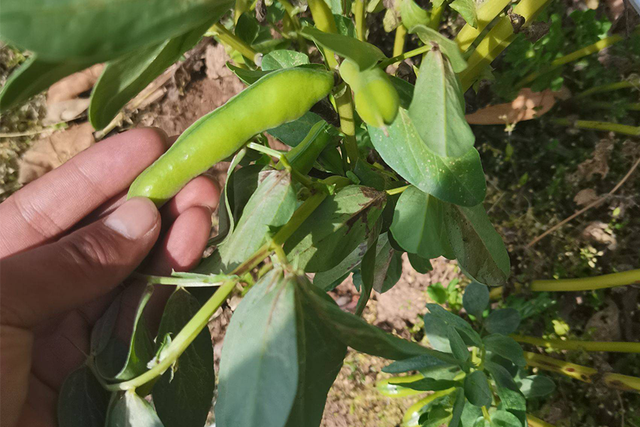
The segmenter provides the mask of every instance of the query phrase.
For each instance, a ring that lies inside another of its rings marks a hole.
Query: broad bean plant
[[[219,231],[210,241],[213,250],[194,271],[165,277],[145,276],[148,285],[140,300],[128,343],[113,335],[120,301],[114,302],[94,328],[86,363],[67,378],[58,401],[60,427],[203,427],[213,410],[217,427],[311,427],[320,425],[327,394],[341,367],[347,348],[392,360],[388,372],[422,371],[424,378],[402,384],[405,389],[437,392],[411,416],[412,424],[426,426],[526,426],[526,397],[531,387],[551,388],[548,381],[527,377],[522,349],[503,329],[510,319],[492,318],[483,335],[437,304],[429,306],[425,321],[430,347],[398,338],[367,323],[361,316],[372,293],[389,291],[400,278],[404,252],[417,272],[430,271],[430,259],[442,256],[454,260],[472,283],[468,312],[479,316],[488,303],[488,287],[505,285],[510,273],[509,255],[484,208],[485,179],[473,132],[465,120],[464,94],[522,28],[530,24],[549,0],[487,1],[479,9],[473,0],[433,0],[427,11],[411,0],[397,0],[390,7],[379,0],[309,0],[294,4],[287,0],[149,0],[145,1],[5,0],[0,9],[1,39],[31,53],[25,63],[13,73],[0,94],[2,111],[14,108],[63,77],[101,61],[107,64],[92,92],[88,116],[96,131],[108,126],[124,105],[204,37],[215,37],[231,54],[230,68],[248,87],[221,107],[203,117],[182,134],[172,148],[134,181],[128,197],[144,196],[161,206],[191,179],[222,160],[231,161],[219,211]],[[243,296],[226,331],[217,380],[208,321],[233,294]],[[392,56],[367,41],[367,16],[380,13],[389,14],[395,38]],[[175,285],[156,334],[147,326],[145,308],[156,286]],[[352,274],[361,294],[354,314],[341,310],[327,293]],[[467,22],[453,40],[437,31],[444,11],[460,15]],[[415,65],[411,82],[394,75],[399,63],[413,57]],[[269,148],[269,137],[292,148],[286,152]],[[419,47],[404,52],[409,33]]]

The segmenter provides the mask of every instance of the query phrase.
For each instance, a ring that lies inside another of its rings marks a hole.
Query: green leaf
[[[412,254],[416,254],[425,259],[437,258],[442,255],[452,259],[451,250],[445,230],[442,226],[444,219],[443,215],[444,209],[443,203],[434,197],[419,190],[415,186],[410,186],[400,196],[396,205],[390,230],[394,238],[403,249]]]
[[[470,357],[470,353],[466,345],[457,331],[453,326],[448,326],[447,331],[447,337],[448,337],[452,353],[456,359],[462,362],[468,361]]]
[[[234,30],[234,34],[243,41],[251,46],[255,42],[260,32],[260,25],[255,17],[251,16],[247,13],[242,13],[238,18]],[[251,5],[246,5],[241,5],[242,9],[246,9],[248,11]],[[236,0],[236,8],[240,6]]]
[[[513,377],[509,371],[502,365],[489,360],[485,360],[485,366],[486,370],[490,373],[496,383],[498,387],[506,388],[514,391],[518,391],[518,387]]]
[[[475,206],[484,199],[486,188],[481,162],[478,153],[475,149],[470,149],[463,157],[453,158],[442,157],[431,151],[422,139],[407,111],[401,108],[395,121],[387,128],[388,136],[380,129],[370,126],[368,128],[372,143],[385,162],[404,178],[423,192],[430,194],[442,200],[466,206]]]
[[[454,0],[450,5],[451,8],[457,11],[470,26],[474,28],[478,28],[477,15],[476,5],[474,0]]]
[[[57,416],[59,427],[103,427],[105,423],[109,399],[109,393],[102,387],[89,367],[85,365],[81,367],[69,374],[62,385],[58,398],[57,409]]]
[[[408,253],[408,258],[412,267],[413,267],[416,272],[423,274],[425,274],[433,270],[432,266],[429,259],[422,258],[419,255]],[[429,287],[426,291],[429,292]]]
[[[552,393],[556,387],[554,382],[549,377],[541,375],[532,375],[521,380],[519,389],[527,399],[532,398],[542,397]]]
[[[95,324],[92,329],[90,344],[90,354],[95,356],[101,353],[107,346],[112,336],[117,320],[122,299],[122,293],[120,293],[112,302],[109,307]]]
[[[313,280],[313,284],[319,288],[325,291],[331,290],[341,283],[345,277],[359,265],[367,250],[368,245],[367,242],[363,242],[355,249],[336,266],[329,270],[315,274]]]
[[[286,422],[295,399],[299,378],[296,302],[296,282],[286,277],[282,271],[276,269],[266,274],[245,296],[234,313],[226,333],[222,352],[219,376],[218,398],[215,409],[217,425],[221,427],[240,426],[283,427]]]
[[[504,410],[499,410],[491,415],[491,427],[522,427],[522,422],[513,414]]]
[[[486,375],[481,371],[477,370],[466,376],[464,383],[464,389],[466,398],[474,405],[479,407],[486,406],[490,406],[492,401],[492,395]]]
[[[402,263],[401,254],[392,247],[386,232],[379,236],[376,248],[376,252],[375,263],[373,267],[373,289],[380,293],[386,292],[394,286],[398,281],[402,273]]]
[[[448,295],[446,290],[440,282],[429,285],[427,288],[427,293],[430,298],[438,304],[442,305],[447,302]]]
[[[417,25],[427,25],[430,20],[428,12],[422,8],[412,0],[400,0],[400,14],[402,23],[407,29],[411,29]]]
[[[454,254],[464,272],[474,280],[489,286],[497,286],[505,283],[510,273],[510,262],[509,257],[501,237],[496,231],[490,221],[483,206],[465,207],[450,204],[445,206],[445,224],[450,243]]]
[[[407,81],[399,78],[395,76],[389,76],[389,79],[398,93],[400,100],[400,106],[405,109],[408,109],[411,103],[413,96],[414,89],[414,85]]]
[[[473,149],[475,137],[465,118],[465,104],[462,90],[458,79],[449,62],[438,49],[432,49],[426,55],[421,64],[415,87],[413,99],[408,111],[409,116],[413,119],[414,127],[424,143],[432,152],[442,157],[456,158],[464,156],[469,150]]]
[[[508,335],[515,332],[518,328],[520,323],[520,316],[517,310],[510,308],[503,309],[499,309],[491,312],[485,321],[484,325],[489,333],[496,334]]]
[[[154,355],[152,338],[148,330],[143,315],[144,309],[150,298],[154,289],[153,285],[148,285],[143,292],[138,303],[132,327],[132,333],[128,347],[122,355],[122,343],[113,335],[104,350],[96,357],[96,367],[98,372],[105,378],[118,380],[127,380],[135,377],[143,373],[148,370],[147,365]],[[124,361],[121,365],[121,356],[125,354]]]
[[[382,368],[382,372],[393,374],[398,373],[402,373],[412,371],[420,371],[438,367],[453,366],[431,355],[421,355],[406,359],[396,361]]]
[[[320,425],[327,395],[342,366],[342,362],[346,354],[346,345],[336,339],[331,329],[315,316],[313,309],[304,295],[297,292],[298,310],[298,322],[297,326],[299,367],[298,374],[298,386],[294,405],[290,413],[287,423],[287,427],[294,427],[305,426],[311,427]],[[299,277],[298,280],[305,286],[309,286],[306,278]]]
[[[99,130],[105,128],[126,104],[159,76],[171,65],[180,59],[183,54],[197,43],[212,22],[208,21],[184,34],[161,43],[143,47],[107,63],[100,77],[93,88],[88,114],[89,120],[94,128]]]
[[[522,367],[526,366],[526,362],[522,348],[516,341],[509,337],[499,334],[493,334],[483,338],[483,341],[487,350],[504,358],[509,360],[518,366]]]
[[[245,206],[241,217],[232,233],[219,248],[223,266],[223,271],[231,271],[247,259],[268,240],[273,229],[282,226],[288,222],[296,208],[296,194],[291,182],[291,175],[286,171],[272,171],[266,173],[266,177],[260,184]]]
[[[285,144],[293,147],[297,146],[309,133],[311,129],[317,122],[322,120],[322,118],[313,112],[307,112],[300,118],[292,122],[286,123],[275,128],[268,130],[267,133],[268,133]]]
[[[307,272],[318,272],[330,270],[336,266],[365,240],[374,227],[381,213],[385,203],[386,197],[385,193],[366,187],[352,185],[343,188],[333,196],[328,196],[286,242],[284,248],[291,261],[300,268]]]
[[[330,50],[343,57],[354,61],[359,67],[362,72],[375,66],[378,61],[386,58],[383,52],[377,47],[373,45],[354,38],[334,33],[326,33],[308,25],[300,31],[300,35],[314,42],[322,47]]]
[[[479,419],[484,421],[481,408],[466,402],[461,416],[461,427],[475,427],[476,421]]]
[[[0,34],[3,39],[22,48],[37,53],[41,58],[55,61],[72,60],[87,60],[93,63],[112,59],[142,47],[161,42],[184,33],[207,22],[216,21],[234,4],[231,0],[190,0],[178,2],[171,0],[158,0],[125,2],[114,0],[105,0],[88,5],[80,0],[59,0],[52,4],[49,0],[29,0],[27,1],[5,1],[0,11]]]
[[[458,427],[461,423],[462,413],[466,405],[466,399],[464,393],[464,388],[458,388],[456,395],[456,399],[453,405],[452,414],[452,418],[449,423],[448,427]]]
[[[423,25],[417,25],[419,26],[410,27],[410,33],[416,34],[425,45],[431,44],[435,42],[444,55],[449,59],[454,72],[459,73],[466,69],[467,64],[461,51],[456,42],[449,39],[433,29]]]
[[[463,296],[463,306],[468,313],[480,319],[485,309],[488,307],[490,298],[489,291],[486,285],[473,281],[465,288]]]
[[[355,26],[351,18],[349,17],[338,14],[333,14],[337,30],[339,34],[353,38],[356,38],[356,31]],[[369,5],[367,3],[367,8]]]
[[[275,70],[283,68],[289,68],[310,63],[308,56],[302,53],[290,50],[274,50],[263,57],[261,65],[262,70],[268,71],[271,70]]]
[[[352,314],[342,311],[330,297],[314,286],[303,286],[299,288],[303,291],[305,297],[317,315],[333,332],[343,343],[361,352],[394,360],[399,360],[426,354],[440,359],[447,363],[458,364],[453,358],[446,354],[423,347],[416,343],[404,340],[387,333],[376,327],[369,324],[361,318]]]
[[[427,319],[435,318],[440,320],[447,326],[453,326],[460,332],[462,337],[468,345],[473,345],[477,347],[481,347],[482,341],[479,334],[464,320],[460,317],[448,311],[438,304],[429,303],[425,305],[430,312],[425,314],[425,326],[427,323]]]
[[[425,378],[412,382],[399,381],[395,382],[391,380],[388,383],[396,385],[401,385],[406,388],[421,391],[440,391],[449,389],[460,385],[460,383],[456,381],[446,380],[435,380],[431,378]]]
[[[246,69],[238,67],[234,65],[227,61],[226,65],[244,84],[249,85],[253,84],[261,78],[270,73],[272,71],[254,70]]]
[[[136,394],[135,390],[129,390],[120,394],[110,407],[107,418],[106,427],[164,427],[151,405]]]
[[[72,61],[58,62],[48,61],[40,59],[37,55],[32,55],[16,70],[11,74],[0,92],[0,112],[4,112],[23,103],[32,97],[47,89],[52,85],[64,77],[87,68],[92,63],[82,62],[70,62]]]
[[[506,368],[498,364],[489,361],[485,361],[485,367],[489,372],[495,381],[497,388],[497,393],[504,408],[516,411],[526,411],[526,400],[523,394],[519,390],[513,378]]]
[[[214,391],[215,381],[213,357],[213,348],[209,329],[205,327],[178,359],[175,367],[165,372],[155,384],[152,391],[153,400],[157,413],[165,427],[201,427],[205,424],[212,402]],[[159,327],[155,350],[159,350],[162,339],[167,336],[174,338],[180,331],[198,311],[201,307],[198,301],[185,289],[178,287],[170,297],[165,307]]]

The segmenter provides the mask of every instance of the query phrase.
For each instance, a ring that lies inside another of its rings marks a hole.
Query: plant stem
[[[391,195],[400,194],[410,187],[410,185],[406,185],[406,186],[399,187],[386,190],[387,195]]]
[[[256,51],[242,40],[228,30],[220,23],[215,23],[211,28],[217,35],[221,42],[227,45],[237,51],[245,57],[250,60],[254,62],[258,52]]]
[[[483,3],[477,10],[477,21],[478,27],[474,29],[471,25],[467,24],[460,30],[455,39],[459,47],[463,52],[467,51],[472,44],[487,26],[510,4],[511,0],[490,0]]]
[[[635,88],[640,89],[640,79],[633,79],[629,80],[607,84],[599,86],[594,87],[577,94],[572,98],[579,99],[593,95],[591,94],[606,92],[626,88]]]
[[[143,275],[134,273],[135,276],[145,281],[149,284],[166,285],[175,285],[183,287],[207,287],[218,286],[229,280],[237,280],[237,277],[233,277],[226,275],[194,275],[194,277],[181,277],[161,276]]]
[[[583,350],[589,352],[610,352],[633,353],[640,353],[640,343],[628,342],[604,342],[586,341],[572,340],[546,339],[528,336],[518,335],[512,334],[511,338],[518,342],[530,344],[556,350]]]
[[[618,390],[640,392],[640,378],[612,373],[601,373],[592,368],[579,365],[542,355],[529,352],[523,352],[528,366],[554,372],[588,383],[593,383],[593,380],[599,380],[609,387]]]
[[[563,56],[552,61],[550,65],[538,71],[532,72],[516,84],[516,87],[520,88],[532,82],[540,76],[556,69],[566,64],[591,54],[596,53],[623,40],[621,35],[617,34],[603,39],[591,45],[584,47],[564,56]]]
[[[348,158],[353,168],[358,157],[357,143],[355,137],[354,109],[350,90],[348,87],[341,95],[335,97],[336,109],[340,118],[340,128],[344,136],[344,140]],[[308,0],[308,5],[315,24],[318,29],[324,32],[331,33],[337,33],[337,29],[335,24],[335,20],[330,9],[324,0]],[[330,70],[335,70],[339,67],[333,51],[327,49],[323,49],[325,60]]]
[[[572,279],[548,280],[535,280],[531,282],[530,289],[535,292],[553,291],[564,291],[568,292],[579,291],[584,291],[609,288],[640,283],[640,269],[598,276]]]
[[[447,2],[442,2],[444,3],[440,6],[432,10],[431,14],[430,19],[427,25],[428,27],[437,31],[440,25],[443,13],[445,8],[446,8]]]
[[[450,394],[455,391],[455,387],[450,389],[435,392],[424,398],[412,405],[406,410],[403,418],[402,425],[407,425],[409,421],[413,418],[413,414],[420,410],[424,406],[429,403],[443,396]]]
[[[619,108],[631,111],[640,111],[640,103],[623,103],[617,104],[612,102],[598,101],[592,101],[587,103],[586,103],[585,107],[589,109],[610,109]]]
[[[401,24],[396,28],[395,34],[393,52],[393,58],[403,54],[406,41],[407,30],[405,26]]]
[[[425,375],[419,374],[414,375],[393,377],[376,382],[376,389],[382,394],[388,397],[398,398],[416,395],[425,393],[421,391],[403,387],[400,383],[408,383],[417,381],[423,379]],[[391,384],[392,381],[395,384]]]
[[[398,55],[388,59],[384,60],[379,63],[379,67],[385,68],[389,65],[402,61],[409,58],[423,54],[431,50],[432,46],[429,44]]]
[[[467,62],[468,66],[459,76],[461,80],[463,92],[470,88],[475,81],[481,74],[484,68],[490,64],[515,38],[514,29],[509,16],[503,16],[491,30],[486,35],[473,52]],[[551,0],[521,0],[512,12],[525,18],[525,25],[528,25],[536,16]]]
[[[169,346],[165,349],[159,362],[149,370],[131,380],[107,385],[106,389],[110,391],[116,391],[134,389],[143,385],[161,375],[173,364],[207,324],[210,318],[231,294],[237,283],[238,279],[226,280],[220,287],[181,330],[176,336]],[[276,234],[271,241],[265,244],[230,274],[240,276],[256,267],[261,262],[271,253],[274,245],[282,245],[322,202],[328,194],[319,192],[308,198],[294,213],[291,219]]]
[[[181,330],[175,337],[165,351],[157,365],[144,373],[130,380],[114,384],[106,385],[106,389],[110,391],[116,391],[134,389],[143,385],[164,373],[173,364],[200,332],[208,323],[210,318],[232,292],[236,285],[237,280],[228,280],[220,287]]]
[[[356,30],[357,39],[361,41],[366,41],[366,31],[365,0],[355,0],[354,10]]]
[[[640,127],[607,122],[580,120],[572,121],[565,118],[556,118],[551,120],[554,124],[565,126],[570,126],[583,129],[588,129],[613,132],[633,136],[640,136]]]
[[[546,422],[545,421],[533,416],[533,415],[527,413],[526,416],[528,424],[529,427],[554,427],[553,425]]]

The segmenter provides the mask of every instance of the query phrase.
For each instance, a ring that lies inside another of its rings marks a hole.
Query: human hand
[[[159,211],[149,199],[137,198],[126,201],[126,191],[134,178],[168,148],[167,138],[160,130],[138,129],[121,134],[99,143],[17,192],[0,205],[0,425],[5,426],[56,427],[56,408],[58,392],[66,376],[83,362],[88,351],[91,328],[116,296],[123,292],[123,305],[135,309],[140,284],[118,287],[141,263],[145,273],[163,275],[192,268],[200,259],[208,239],[211,225],[211,211],[218,203],[219,191],[216,185],[205,177],[197,177]],[[162,302],[162,295],[156,295],[156,306]]]

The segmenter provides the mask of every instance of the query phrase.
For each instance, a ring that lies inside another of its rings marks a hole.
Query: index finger
[[[151,128],[144,128],[128,131],[98,143],[14,194],[0,205],[0,258],[23,251],[56,238],[64,233],[84,217],[117,194],[125,190],[137,176],[167,149],[167,137],[162,130]]]

